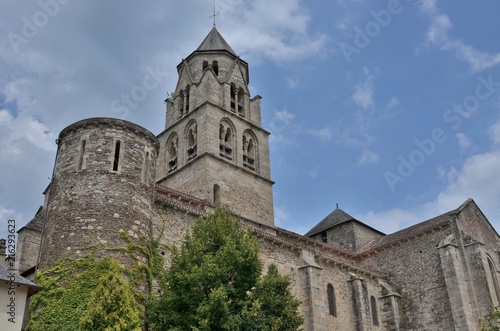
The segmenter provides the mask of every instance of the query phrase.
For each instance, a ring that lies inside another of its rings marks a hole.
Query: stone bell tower
[[[166,118],[165,129],[158,137],[161,145],[157,168],[157,182],[170,188],[186,193],[214,204],[227,206],[235,213],[258,222],[274,226],[272,187],[273,183],[270,178],[270,164],[268,138],[269,132],[263,129],[261,123],[260,96],[250,97],[248,85],[249,81],[248,64],[238,57],[214,26],[201,45],[177,66],[179,77],[175,91],[171,98],[166,100]]]

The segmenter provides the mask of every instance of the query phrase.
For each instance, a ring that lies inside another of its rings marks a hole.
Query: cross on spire
[[[213,0],[213,14],[209,17],[212,18],[213,18],[213,25],[215,28],[216,24],[216,16],[220,15],[220,11],[216,12],[215,1],[216,0]]]

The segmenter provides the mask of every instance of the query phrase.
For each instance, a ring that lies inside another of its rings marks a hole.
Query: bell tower
[[[161,145],[157,166],[157,183],[210,202],[217,206],[224,205],[240,216],[274,227],[272,186],[273,182],[270,178],[270,164],[268,138],[269,132],[262,128],[260,102],[261,96],[251,97],[248,86],[249,80],[248,63],[239,58],[214,26],[198,48],[177,66],[179,76],[176,88],[171,98],[166,99],[166,116],[165,129],[158,137]]]

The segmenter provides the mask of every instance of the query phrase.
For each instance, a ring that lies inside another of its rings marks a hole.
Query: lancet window
[[[251,131],[246,131],[243,135],[243,141],[242,145],[243,151],[243,165],[251,170],[255,171],[256,167],[256,154],[257,156],[256,147],[256,141],[254,137],[250,132]]]
[[[220,156],[232,160],[233,158],[233,137],[234,133],[232,129],[229,125],[228,123],[222,122],[220,125],[219,129],[220,147]]]
[[[197,127],[196,123],[192,123],[194,124],[191,124],[187,132],[187,160],[189,161],[197,156]]]
[[[178,161],[178,139],[177,135],[173,135],[169,140],[168,144],[167,145],[167,164],[168,172],[171,172],[177,169]]]
[[[230,86],[230,110],[235,113],[238,113],[240,116],[245,117],[245,110],[244,103],[245,97],[244,90],[245,89],[241,88],[238,89],[234,83],[233,82]]]

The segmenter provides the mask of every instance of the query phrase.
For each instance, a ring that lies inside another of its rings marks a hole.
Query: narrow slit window
[[[150,153],[146,151],[144,163],[143,178],[143,182],[147,184],[148,184],[149,180],[150,172],[149,173],[150,165]]]
[[[220,189],[219,185],[215,184],[213,187],[214,203],[215,206],[220,206]]]
[[[237,111],[236,110],[236,88],[234,84],[231,84],[230,91],[230,110],[233,112]]]
[[[371,296],[370,301],[371,304],[372,318],[373,325],[377,325],[379,324],[378,319],[377,309],[376,300],[374,296]]]
[[[78,170],[82,170],[83,168],[84,158],[85,154],[86,140],[82,140],[80,148],[80,152],[78,166]]]
[[[113,171],[118,171],[119,164],[120,152],[120,146],[121,144],[119,140],[117,140],[115,145],[115,149],[113,165]]]
[[[335,295],[334,288],[332,284],[328,284],[327,287],[327,294],[328,302],[329,314],[332,316],[336,317],[336,308]]]
[[[217,77],[219,72],[218,62],[219,61],[213,61],[212,63],[212,67],[214,72]]]

